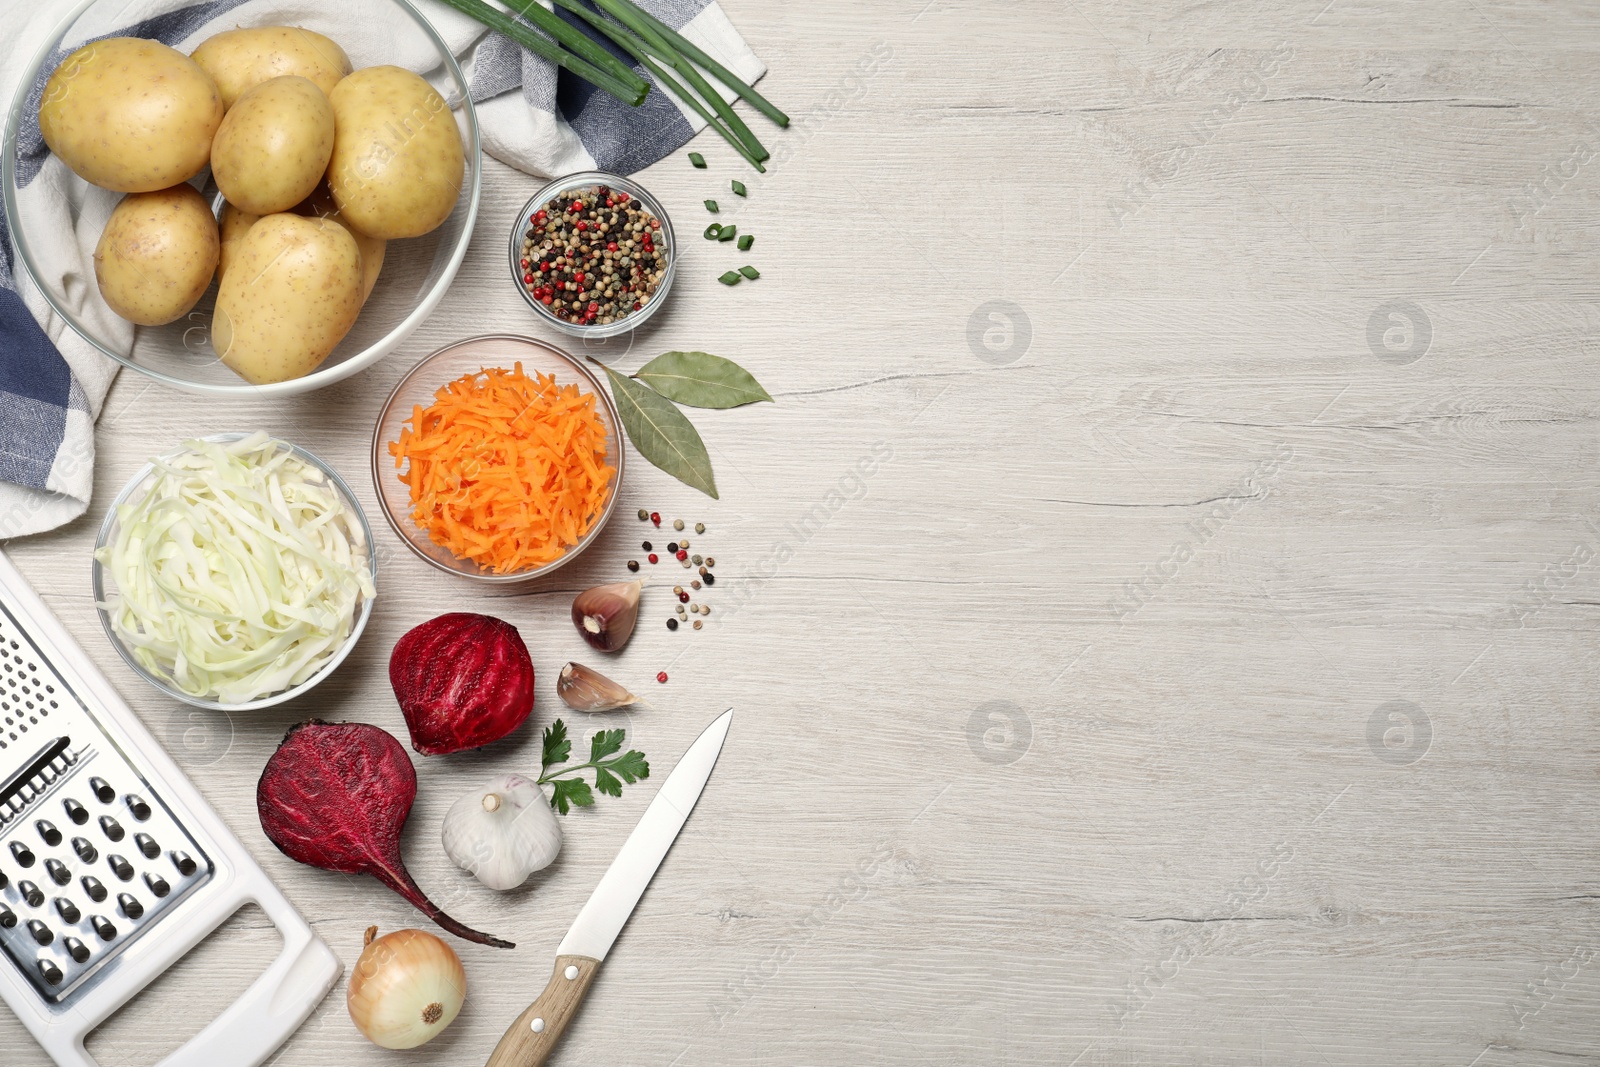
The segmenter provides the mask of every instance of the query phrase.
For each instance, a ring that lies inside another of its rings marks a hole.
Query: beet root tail
[[[515,949],[515,944],[471,928],[454,919],[433,903],[404,871],[395,872],[380,866],[370,868],[370,873],[415,907],[443,929],[467,941],[498,948]]]

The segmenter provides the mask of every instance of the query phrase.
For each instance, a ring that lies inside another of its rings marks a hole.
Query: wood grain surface
[[[387,651],[406,629],[448,608],[493,612],[522,628],[540,671],[536,727],[551,721],[560,664],[593,659],[566,620],[571,596],[639,555],[639,506],[709,526],[695,546],[719,560],[706,629],[668,633],[669,596],[654,590],[630,647],[604,667],[652,703],[621,717],[658,776],[566,819],[558,863],[511,894],[483,890],[443,855],[437,827],[456,797],[492,774],[537,767],[536,729],[476,754],[426,758],[404,849],[417,882],[459,919],[519,943],[512,953],[457,942],[471,983],[462,1017],[432,1046],[404,1057],[366,1044],[333,994],[275,1064],[479,1064],[547,980],[556,944],[677,756],[724,707],[739,709],[717,773],[551,1062],[640,1065],[1600,1064],[1600,729],[1597,300],[1600,6],[1547,0],[1021,0],[1011,3],[726,0],[730,17],[774,70],[762,87],[797,119],[782,135],[753,121],[776,155],[759,177],[712,137],[639,175],[692,238],[710,196],[756,245],[747,256],[691,238],[664,314],[605,355],[626,370],[669,348],[705,349],[741,361],[778,403],[696,415],[723,492],[714,503],[642,463],[630,463],[620,514],[585,558],[523,595],[484,594],[422,564],[381,527],[368,472],[372,420],[399,375],[433,348],[479,332],[542,332],[504,277],[503,232],[536,180],[489,161],[474,248],[440,309],[388,362],[308,397],[257,403],[186,396],[124,371],[100,415],[95,506],[72,526],[6,549],[334,950],[353,963],[365,928],[422,922],[379,884],[298,867],[271,848],[254,818],[255,779],[287,725],[311,715],[404,728],[386,681]],[[296,705],[232,718],[200,716],[159,697],[120,664],[92,615],[88,555],[106,502],[146,457],[190,435],[259,426],[329,457],[358,487],[386,554],[373,624],[341,673]],[[242,990],[275,950],[272,929],[248,912],[90,1040],[104,1064],[154,1064]],[[0,1059],[9,1067],[46,1064],[14,1019],[0,1012]],[[715,276],[745,261],[763,278],[728,290]]]

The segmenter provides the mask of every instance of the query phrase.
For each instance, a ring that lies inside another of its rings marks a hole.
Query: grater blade
[[[0,949],[46,1002],[69,1004],[111,960],[159,927],[164,917],[214,875],[212,859],[172,812],[161,789],[141,775],[6,604],[0,603]]]

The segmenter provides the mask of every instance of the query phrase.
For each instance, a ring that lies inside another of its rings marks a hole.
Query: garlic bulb
[[[385,1049],[408,1049],[418,1047],[438,1035],[458,1016],[466,995],[466,976],[459,958],[443,940],[427,932],[413,929],[399,930],[374,939],[378,928],[374,925],[366,930],[365,946],[351,974],[347,990],[347,1007],[352,1020],[363,1035]]]
[[[460,798],[446,814],[442,827],[442,844],[452,860],[490,889],[509,890],[522,884],[530,874],[551,864],[560,850],[562,839],[560,826],[539,784],[519,774],[502,775]]]

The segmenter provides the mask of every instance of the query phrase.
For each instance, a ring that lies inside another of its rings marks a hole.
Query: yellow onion
[[[432,1040],[456,1019],[466,996],[466,977],[461,962],[453,950],[441,939],[422,930],[404,929],[377,938],[377,926],[366,929],[365,946],[351,974],[347,992],[347,1006],[353,1022],[361,1033],[381,1048],[410,1050]]]

